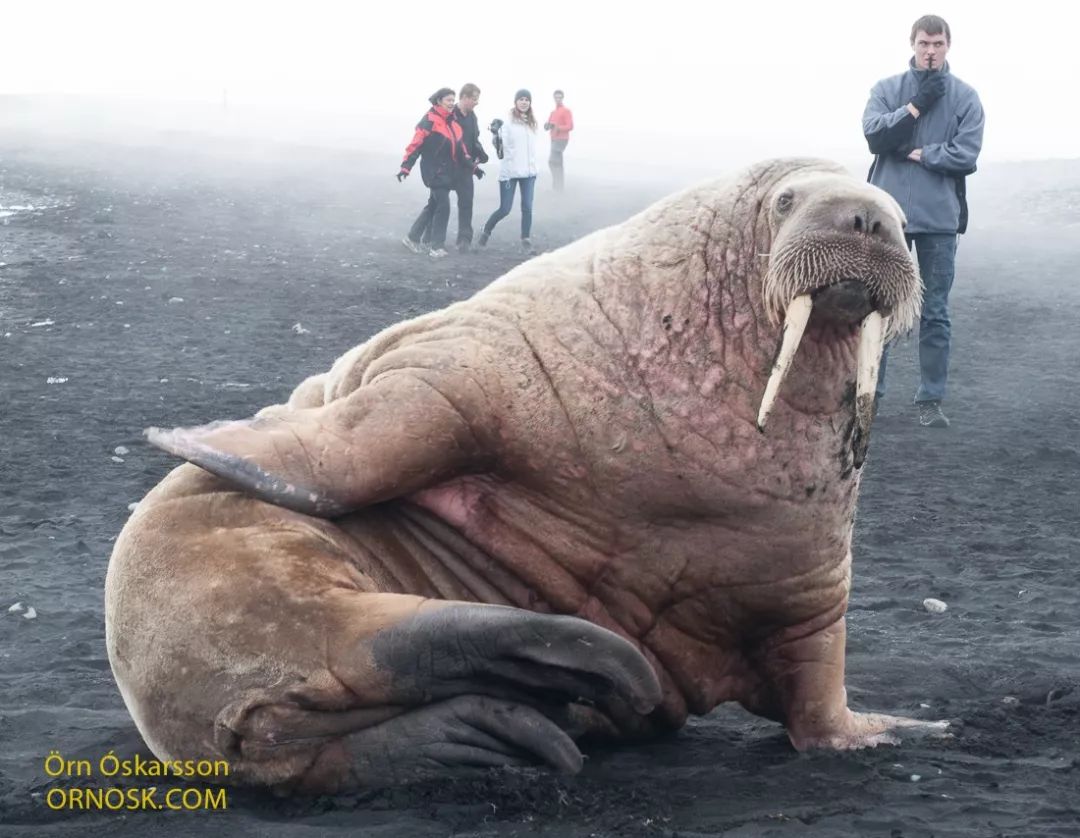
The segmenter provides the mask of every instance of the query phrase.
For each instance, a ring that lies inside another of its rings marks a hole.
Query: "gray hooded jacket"
[[[944,96],[917,119],[905,108],[917,92],[920,78],[930,70],[915,70],[913,58],[907,72],[881,80],[873,88],[862,118],[864,133],[872,153],[877,155],[869,177],[870,182],[890,193],[899,203],[908,218],[907,234],[929,233],[952,234],[965,232],[967,211],[964,190],[964,178],[975,171],[977,158],[981,150],[984,125],[984,112],[976,91],[951,73],[947,61],[939,72],[946,74],[946,86]],[[907,159],[908,152],[922,148],[921,164]]]

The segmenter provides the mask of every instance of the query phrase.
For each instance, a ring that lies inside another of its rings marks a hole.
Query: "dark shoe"
[[[474,249],[471,242],[464,241],[458,243],[456,247],[457,251],[461,254],[467,254],[473,252]]]
[[[919,422],[921,426],[933,428],[949,428],[950,422],[942,410],[940,401],[928,401],[918,403],[919,413]]]
[[[477,242],[477,247],[482,247],[486,246],[488,242],[490,237],[490,233],[486,231],[482,231],[479,236]]]
[[[420,244],[414,241],[407,236],[402,239],[402,244],[413,253],[419,254],[426,251]]]

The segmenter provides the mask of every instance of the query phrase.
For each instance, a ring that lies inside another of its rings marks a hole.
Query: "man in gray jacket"
[[[953,282],[957,234],[965,232],[967,221],[965,177],[974,172],[983,137],[984,113],[976,91],[951,73],[946,57],[952,41],[948,24],[939,16],[929,15],[918,18],[911,30],[912,57],[907,72],[881,80],[873,88],[862,118],[864,135],[875,158],[869,181],[893,195],[907,215],[906,237],[909,247],[914,246],[925,289],[919,337],[921,380],[915,398],[921,426],[943,428],[950,424],[940,405],[946,393],[951,331],[947,300]],[[884,394],[886,357],[882,358],[877,394],[879,398]]]

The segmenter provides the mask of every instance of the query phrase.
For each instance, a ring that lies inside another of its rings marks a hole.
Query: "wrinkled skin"
[[[488,766],[544,763],[566,772],[581,768],[576,741],[586,734],[630,738],[672,728],[729,700],[786,725],[795,747],[864,747],[937,726],[848,710],[844,687],[844,618],[850,583],[852,526],[859,480],[852,458],[855,362],[859,320],[873,307],[892,317],[893,330],[909,325],[919,306],[919,281],[903,243],[901,213],[889,197],[821,161],[789,160],[761,164],[737,179],[703,185],[665,200],[628,221],[520,266],[466,302],[389,328],[298,387],[287,404],[267,408],[252,420],[149,433],[152,442],[187,459],[143,500],[116,543],[107,581],[107,642],[116,680],[146,742],[160,758],[226,758],[233,780],[304,792],[334,791]],[[815,293],[815,308],[765,434],[754,426],[788,298]],[[769,273],[771,251],[826,232],[806,275]]]

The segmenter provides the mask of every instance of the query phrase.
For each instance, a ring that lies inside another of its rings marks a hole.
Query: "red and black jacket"
[[[411,171],[419,157],[423,183],[429,188],[453,188],[455,171],[466,166],[470,172],[475,165],[464,144],[462,130],[452,117],[452,113],[435,104],[417,124],[414,136],[407,148],[401,166],[403,171]]]

